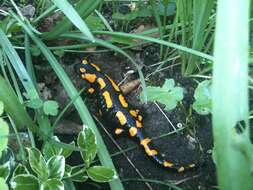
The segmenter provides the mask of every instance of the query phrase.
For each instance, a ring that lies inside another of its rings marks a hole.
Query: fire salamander
[[[112,125],[117,126],[114,131],[115,135],[127,134],[131,137],[136,139],[144,149],[144,150],[148,156],[160,165],[164,167],[178,172],[182,172],[188,169],[194,168],[196,164],[191,164],[184,166],[177,165],[163,158],[154,147],[151,142],[151,139],[145,136],[144,134],[142,122],[142,117],[139,113],[139,109],[132,109],[122,93],[118,85],[107,75],[101,72],[101,70],[96,64],[90,63],[86,60],[83,60],[81,64],[77,64],[76,67],[77,72],[79,73],[82,79],[86,81],[90,84],[90,88],[88,89],[88,93],[93,95],[97,98],[99,111],[103,118],[111,122]]]

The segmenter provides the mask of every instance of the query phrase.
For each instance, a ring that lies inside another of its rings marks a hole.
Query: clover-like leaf
[[[10,184],[13,189],[16,190],[38,190],[39,188],[39,183],[38,179],[34,176],[29,174],[21,174],[23,175],[18,175],[16,176],[12,179]]]
[[[205,80],[198,84],[198,85],[196,89],[195,90],[194,95],[195,101],[193,104],[193,108],[197,113],[202,115],[206,115],[210,113],[211,113],[211,106],[212,102],[211,91],[211,81],[209,80]]]
[[[58,114],[58,110],[59,106],[57,102],[56,101],[48,100],[49,101],[45,101],[43,105],[43,110],[46,115],[50,115],[55,116]]]
[[[112,180],[117,178],[117,176],[114,170],[110,168],[102,166],[94,166],[89,168],[88,167],[87,172],[88,176],[94,181],[99,182],[108,182]]]
[[[93,131],[89,128],[85,126],[84,125],[84,130],[79,133],[77,142],[79,147],[82,149],[81,154],[83,160],[86,165],[86,167],[90,167],[89,166],[91,162],[95,157],[97,152],[97,144],[95,135]]]
[[[175,87],[175,83],[173,79],[166,79],[165,82],[162,87],[148,86],[147,89],[147,97],[148,101],[157,101],[165,105],[165,110],[169,111],[170,110],[174,109],[176,107],[177,103],[183,99],[183,88],[179,87]],[[140,96],[141,100],[144,101],[143,91]]]
[[[9,190],[9,189],[6,183],[4,182],[6,181],[2,178],[0,178],[0,189],[3,190]]]
[[[45,160],[39,150],[35,148],[31,148],[27,150],[29,151],[28,152],[29,162],[32,169],[38,176],[41,180],[46,180],[48,178],[49,174],[48,173],[48,169]]]
[[[56,179],[49,179],[43,183],[42,184],[40,188],[40,190],[64,190],[64,184],[60,181],[62,180]]]
[[[60,179],[63,177],[65,168],[65,158],[62,156],[54,156],[50,158],[47,163],[47,167],[49,171],[49,178],[53,178]]]
[[[2,151],[7,148],[8,138],[9,133],[9,129],[7,124],[1,117],[0,120],[0,158],[2,154]]]

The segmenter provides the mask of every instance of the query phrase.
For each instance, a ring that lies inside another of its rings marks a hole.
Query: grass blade
[[[28,114],[25,110],[23,105],[19,102],[17,97],[12,89],[2,76],[0,74],[0,101],[2,101],[4,103],[5,111],[10,115],[14,122],[17,127],[20,128],[24,126],[26,126],[32,131],[36,131],[36,127],[32,120]]]
[[[85,23],[76,11],[72,6],[67,0],[53,0],[53,2],[67,17],[78,29],[92,41],[94,41],[94,38],[92,34],[89,29]]]
[[[84,19],[85,18],[91,14],[94,11],[101,1],[102,0],[84,0],[86,1],[80,0],[76,5],[75,7],[76,11],[80,16],[80,17]],[[70,29],[73,25],[73,23],[68,20],[70,19],[65,18],[57,24],[51,31],[43,34],[42,37],[45,39],[54,39],[58,37],[60,35],[64,33]]]
[[[0,43],[4,51],[7,55],[12,65],[20,79],[30,98],[33,99],[38,98],[38,94],[29,75],[28,74],[20,58],[12,45],[3,31],[0,28]]]
[[[252,146],[250,141],[248,117],[248,69],[249,21],[249,8],[250,0],[244,0],[243,3],[239,0],[229,1],[231,0],[218,0],[218,6],[214,55],[213,90],[213,130],[218,179],[220,190],[235,190],[239,189],[248,190],[253,189],[252,172]]]
[[[98,150],[98,155],[101,162],[104,166],[107,166],[115,169],[115,168],[106,147],[98,130],[87,108],[81,98],[77,98],[78,92],[65,72],[58,62],[57,60],[52,53],[48,48],[40,39],[35,36],[31,30],[30,31],[29,25],[26,25],[16,14],[12,13],[11,12],[12,15],[20,24],[30,37],[36,44],[40,49],[43,54],[48,61],[51,66],[60,80],[66,91],[71,99],[77,99],[74,101],[74,105],[78,112],[83,123],[85,123],[90,127],[92,128],[96,135],[99,149]],[[119,179],[110,182],[111,189],[116,190],[122,190],[124,189]]]
[[[117,32],[99,31],[95,31],[92,33],[97,34],[103,34],[112,36],[123,37],[131,39],[141,39],[143,40],[152,42],[160,44],[177,49],[181,51],[182,51],[193,54],[212,61],[213,59],[213,57],[212,56],[190,48],[173,43],[158,39],[146,36],[136,34],[132,34],[121,32]]]

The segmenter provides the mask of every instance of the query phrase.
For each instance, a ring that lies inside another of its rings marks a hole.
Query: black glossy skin
[[[89,63],[86,64],[79,64],[75,65],[77,73],[81,76],[83,74],[80,70],[80,68],[84,68],[87,73],[91,74],[95,74],[98,78],[102,78],[107,85],[102,89],[100,89],[100,86],[96,80],[94,83],[92,83],[86,80],[95,91],[92,95],[97,99],[98,104],[98,108],[104,119],[110,123],[110,125],[115,126],[119,128],[124,130],[123,134],[126,134],[133,139],[138,140],[136,141],[141,142],[148,137],[145,136],[145,131],[141,128],[136,127],[136,122],[137,118],[134,117],[128,112],[133,109],[128,107],[124,108],[118,98],[119,94],[124,94],[120,91],[116,91],[112,84],[107,75],[98,70],[93,66]],[[172,163],[164,159],[159,153],[159,150],[157,155],[149,155],[154,161],[163,167],[168,168],[175,171],[181,172],[186,169],[190,169],[194,167],[190,164],[186,166],[181,166],[174,164],[168,167],[163,166],[165,161]],[[102,95],[106,91],[108,91],[111,97],[112,101],[112,107],[108,109],[106,105],[106,101]],[[127,121],[125,125],[121,125],[116,116],[117,111],[121,111],[125,116]],[[129,127],[135,127],[137,128],[137,134],[133,137],[128,133]],[[148,147],[150,150],[158,150],[155,148],[153,148],[152,141],[148,143]]]

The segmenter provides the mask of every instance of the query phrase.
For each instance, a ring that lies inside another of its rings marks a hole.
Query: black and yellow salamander
[[[88,93],[93,94],[97,98],[98,106],[100,113],[107,121],[110,121],[113,126],[116,126],[114,132],[117,136],[124,133],[127,134],[132,138],[136,138],[140,144],[144,149],[147,155],[163,167],[182,172],[188,169],[194,168],[196,164],[189,164],[185,166],[176,165],[170,161],[166,160],[159,154],[157,149],[155,149],[151,142],[151,139],[145,136],[144,134],[142,122],[142,117],[137,109],[132,109],[122,93],[118,85],[107,75],[101,72],[101,69],[96,65],[87,61],[88,60],[83,60],[82,63],[76,65],[76,69],[82,79],[86,81],[90,84],[88,91]]]

